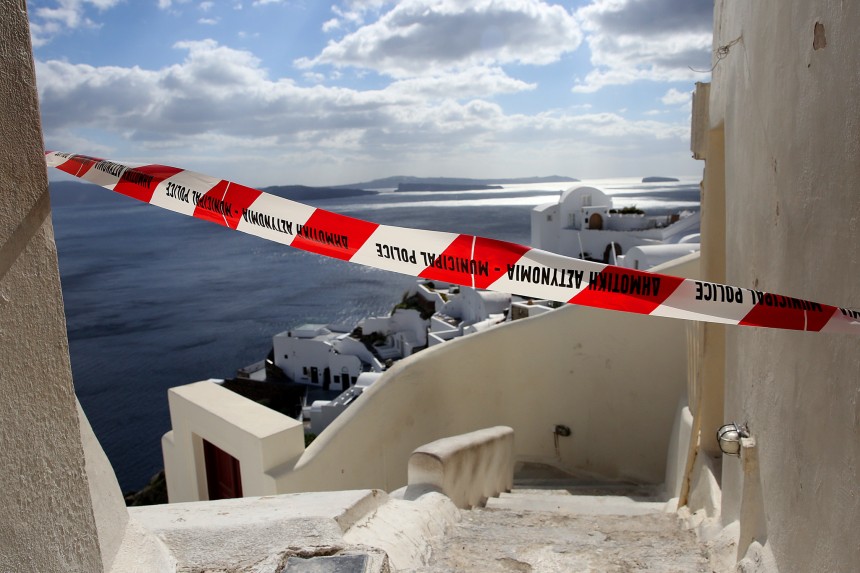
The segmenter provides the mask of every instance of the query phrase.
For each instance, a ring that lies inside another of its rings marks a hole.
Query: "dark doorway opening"
[[[204,453],[209,500],[237,498],[242,497],[242,486],[239,460],[207,441],[203,439]]]

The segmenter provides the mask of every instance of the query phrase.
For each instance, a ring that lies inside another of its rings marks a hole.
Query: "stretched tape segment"
[[[234,183],[178,168],[161,165],[131,165],[93,157],[57,152],[46,152],[47,165],[106,188],[150,204],[310,252],[394,272],[456,284],[561,302],[648,315],[727,324],[795,330],[860,334],[860,311],[744,288],[635,270],[572,258],[508,242],[467,235],[381,225],[319,209]]]

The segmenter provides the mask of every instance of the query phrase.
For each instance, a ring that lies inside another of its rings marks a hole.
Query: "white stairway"
[[[462,511],[462,520],[441,537],[433,541],[430,562],[420,570],[431,573],[454,572],[558,572],[609,573],[613,572],[686,573],[710,570],[704,550],[691,531],[683,530],[676,515],[664,512],[664,503],[656,501],[650,490],[626,486],[589,486],[553,480],[539,485],[535,483],[522,484],[511,492],[489,500],[486,507]]]

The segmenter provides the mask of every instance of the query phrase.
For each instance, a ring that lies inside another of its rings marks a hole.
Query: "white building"
[[[700,244],[697,240],[696,242],[682,242],[674,244],[646,245],[635,246],[628,250],[626,254],[618,256],[618,265],[627,268],[645,270],[692,253],[700,251]]]
[[[326,428],[342,413],[361,396],[364,391],[380,377],[382,373],[371,372],[361,373],[354,386],[344,391],[333,400],[316,400],[308,409],[308,417],[310,421],[312,434],[319,435]]]
[[[428,346],[433,346],[454,338],[481,331],[506,321],[512,299],[511,294],[480,290],[464,286],[436,285],[435,296],[445,295],[441,307],[437,305],[437,311],[430,319],[428,339]],[[421,289],[428,290],[427,285],[418,283]]]
[[[333,326],[306,324],[296,329],[280,333],[273,337],[273,361],[291,381],[317,386],[327,390],[344,390],[355,383],[360,373],[371,371],[381,372],[385,367],[362,342],[345,332],[332,332]]]
[[[166,472],[177,500],[208,499],[203,439],[236,458],[246,493],[266,498],[127,509],[111,468],[74,396],[47,189],[26,13],[16,7],[0,17],[0,84],[8,101],[0,109],[0,207],[2,313],[0,319],[4,393],[0,409],[4,440],[0,482],[6,495],[0,507],[0,562],[6,570],[111,572],[204,570],[195,559],[205,555],[207,570],[274,570],[296,546],[324,544],[325,551],[343,542],[319,535],[356,527],[358,517],[385,495],[373,490],[319,521],[307,508],[331,505],[353,494],[333,491],[375,486],[391,491],[407,483],[405,463],[415,448],[437,438],[507,422],[516,430],[515,459],[551,464],[590,475],[664,484],[685,523],[708,542],[709,570],[765,573],[854,570],[860,562],[858,472],[860,465],[860,357],[855,336],[690,323],[572,306],[424,352],[392,369],[306,451],[299,423],[209,382],[171,392],[173,402],[191,412],[182,431],[163,438],[190,473]],[[689,258],[685,274],[858,308],[860,293],[850,278],[859,276],[860,166],[857,120],[860,116],[859,13],[855,3],[826,0],[720,0],[715,11],[713,85],[698,85],[693,110],[693,151],[705,161],[701,260]],[[751,434],[738,458],[721,455],[714,430],[731,420],[748,421]],[[400,503],[388,507],[395,525],[410,509]],[[552,427],[569,424],[571,436],[553,441]],[[316,490],[332,493],[272,497],[274,493]],[[474,535],[463,542],[478,547],[482,540]]]
[[[364,334],[377,333],[385,337],[385,341],[374,346],[377,354],[382,360],[397,359],[407,357],[427,345],[427,338],[428,320],[421,317],[420,312],[414,309],[408,309],[398,308],[390,315],[386,317],[371,317],[363,319],[358,325]]]
[[[362,373],[382,372],[394,361],[410,356],[419,350],[448,340],[485,329],[505,321],[511,304],[511,295],[462,287],[420,281],[404,295],[404,308],[396,308],[389,316],[369,317],[361,320],[355,329],[333,325],[307,324],[273,336],[273,363],[291,381],[330,390],[346,390],[355,384]],[[240,370],[242,376],[260,380],[262,368],[259,363]],[[433,310],[437,311],[429,318],[422,318]],[[410,306],[406,301],[415,303]]]
[[[565,305],[556,301],[552,301],[543,299],[528,299],[514,302],[511,304],[510,315],[510,321],[518,320],[531,317],[536,316],[550,312]]]
[[[627,253],[631,248],[642,245],[658,245],[666,243],[678,243],[685,237],[699,233],[700,217],[698,212],[656,217],[648,217],[639,209],[614,207],[611,196],[593,187],[580,186],[573,187],[562,193],[558,202],[539,205],[531,211],[531,246],[571,257],[597,260],[614,264],[617,256]],[[615,256],[611,255],[614,248]]]

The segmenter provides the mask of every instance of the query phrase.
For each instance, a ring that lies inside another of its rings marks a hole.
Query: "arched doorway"
[[[599,213],[592,213],[589,218],[589,229],[598,230],[602,230],[603,226],[603,222],[602,217]]]
[[[622,250],[621,246],[617,243],[610,243],[606,245],[603,257],[603,262],[607,264],[615,264],[616,257],[622,254]],[[613,247],[614,246],[615,257],[612,256]]]

